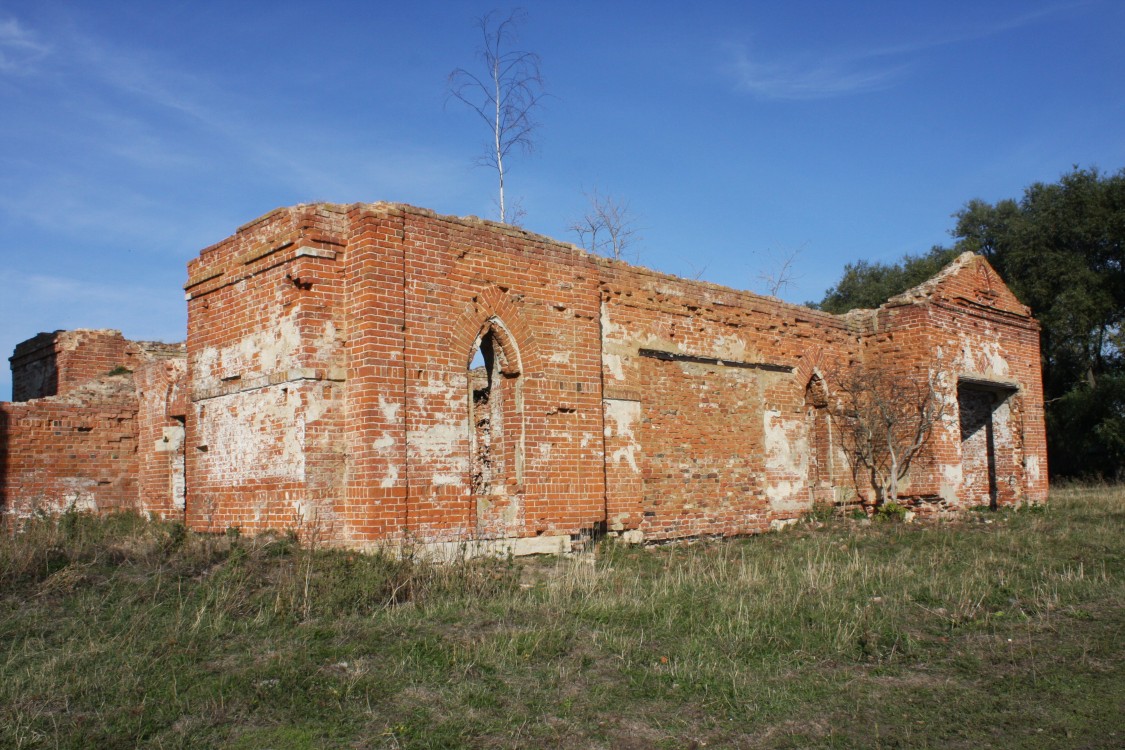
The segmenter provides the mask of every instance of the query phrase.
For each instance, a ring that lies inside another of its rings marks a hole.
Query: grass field
[[[448,747],[683,748],[720,747],[1125,748],[1125,488],[1074,488],[1056,490],[1047,509],[968,513],[963,520],[925,525],[828,520],[753,538],[636,549],[604,543],[585,556],[445,565],[301,548],[287,537],[205,537],[128,516],[99,519],[70,515],[0,540],[0,747],[9,748],[415,748]]]

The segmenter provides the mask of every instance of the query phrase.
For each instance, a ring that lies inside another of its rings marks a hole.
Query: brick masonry
[[[77,510],[88,511],[137,510],[172,519],[182,514],[173,499],[173,473],[177,473],[182,488],[182,439],[175,443],[174,420],[167,415],[184,412],[166,398],[183,379],[186,361],[183,345],[128,341],[112,329],[45,332],[17,346],[12,362],[14,402],[0,404],[0,510],[20,519],[37,514]],[[166,435],[171,442],[156,445]]]
[[[789,522],[818,502],[857,502],[871,493],[856,483],[829,416],[840,409],[831,381],[840,368],[863,362],[907,379],[935,377],[945,409],[931,440],[900,490],[920,511],[1044,501],[1047,487],[1037,325],[983,259],[966,253],[936,277],[877,309],[836,316],[587,254],[567,244],[490,222],[441,216],[408,205],[305,205],[272,211],[189,263],[187,359],[99,332],[56,332],[21,344],[12,360],[17,401],[2,406],[4,508],[24,513],[33,501],[64,508],[80,483],[83,508],[138,507],[210,531],[286,529],[343,546],[507,540],[516,552],[566,548],[572,539],[604,529],[632,540],[752,533]],[[51,457],[66,453],[96,462],[53,469]],[[52,419],[65,397],[69,416]],[[108,376],[118,362],[132,373]]]

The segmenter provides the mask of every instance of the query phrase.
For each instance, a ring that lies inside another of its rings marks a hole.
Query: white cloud
[[[739,89],[765,98],[796,100],[823,99],[884,89],[894,84],[907,69],[906,65],[877,66],[863,65],[859,60],[835,59],[824,59],[805,62],[764,62],[753,59],[745,46],[734,48],[732,68]]]
[[[48,46],[38,41],[37,36],[27,29],[15,18],[0,20],[0,74],[18,75],[30,72],[35,63],[51,52]]]
[[[932,37],[901,40],[889,45],[847,53],[830,54],[814,58],[810,55],[783,60],[767,60],[751,53],[747,45],[730,45],[728,69],[734,74],[737,89],[768,99],[795,100],[825,99],[886,89],[902,80],[911,67],[910,57],[929,50],[990,37],[1041,22],[1048,17],[1091,4],[1086,0],[1077,2],[1052,5],[1026,11],[990,24],[980,23],[966,29]]]

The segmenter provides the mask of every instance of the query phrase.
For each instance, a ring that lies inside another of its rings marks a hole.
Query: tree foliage
[[[1045,396],[1047,403],[1049,457],[1053,473],[1064,475],[1096,475],[1121,478],[1125,469],[1125,180],[1125,170],[1108,176],[1095,169],[1074,169],[1052,184],[1036,183],[1027,188],[1019,201],[1005,199],[994,204],[972,200],[956,215],[957,249],[981,252],[997,270],[1023,303],[1029,305],[1040,322]]]
[[[921,255],[906,254],[899,263],[889,264],[862,260],[846,265],[842,278],[835,286],[829,289],[821,302],[810,306],[829,312],[839,314],[858,308],[875,308],[890,298],[926,281],[958,255],[956,250],[934,246],[929,252]]]
[[[975,198],[955,214],[954,248],[935,247],[923,256],[906,256],[901,263],[889,265],[862,261],[846,266],[843,277],[818,306],[826,311],[840,313],[856,307],[875,307],[896,294],[928,278],[959,253],[968,250],[984,255],[1023,303],[1029,305],[1040,323],[1050,468],[1053,475],[1125,478],[1125,169],[1111,176],[1094,169],[1074,168],[1053,184],[1034,183],[1018,198],[989,203]]]

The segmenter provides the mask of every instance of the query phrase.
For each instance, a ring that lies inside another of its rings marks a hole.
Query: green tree
[[[1031,307],[1040,322],[1045,396],[1047,403],[1049,457],[1053,474],[1122,477],[1125,470],[1125,285],[1125,170],[1108,176],[1096,170],[1076,168],[1052,184],[1036,183],[1028,187],[1019,201],[1005,200],[992,204],[979,200],[970,201],[956,216],[957,249],[980,252],[988,258],[1019,298]]]
[[[929,252],[921,255],[906,254],[899,263],[887,264],[862,260],[847,264],[840,282],[828,290],[823,301],[808,305],[829,312],[839,314],[858,308],[875,308],[892,297],[929,279],[955,258],[959,251],[934,245]]]
[[[897,264],[859,262],[847,265],[842,278],[816,307],[837,314],[858,307],[873,307],[932,276],[962,251],[975,251],[986,257],[1024,304],[1029,305],[1041,324],[1041,344],[1050,469],[1054,476],[1100,476],[1125,480],[1125,170],[1108,176],[1095,168],[1075,168],[1054,183],[1029,185],[1020,199],[1004,199],[993,204],[975,198],[955,214],[954,248],[935,247],[922,256],[907,255]]]

